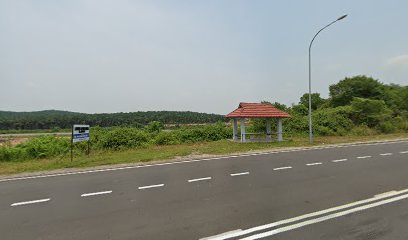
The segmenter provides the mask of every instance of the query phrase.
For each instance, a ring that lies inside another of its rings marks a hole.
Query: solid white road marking
[[[218,238],[232,234],[238,233],[239,232],[243,230],[241,229],[236,229],[238,230],[234,230],[230,231],[220,234],[208,237],[198,239],[201,240],[211,240],[218,239]]]
[[[287,167],[281,167],[272,169],[274,170],[274,171],[287,169],[291,169],[293,167],[289,166],[285,166]]]
[[[229,175],[231,176],[234,176],[247,175],[250,173],[248,172],[243,172],[239,173],[235,173]]]
[[[29,204],[40,203],[50,201],[50,198],[46,198],[46,199],[33,200],[31,201],[19,202],[11,204],[12,207],[17,206],[25,205]]]
[[[157,184],[155,185],[151,185],[139,187],[137,188],[140,190],[152,188],[162,187],[165,185],[163,184]]]
[[[211,180],[213,178],[211,177],[206,177],[202,178],[192,179],[188,180],[189,183],[199,181]]]
[[[317,162],[313,163],[309,163],[305,165],[310,166],[320,165],[323,163],[321,162]]]
[[[110,191],[103,191],[99,192],[87,193],[81,195],[81,197],[95,196],[98,195],[108,194],[112,193],[111,189]]]
[[[379,155],[383,156],[388,156],[393,154],[391,153],[383,153]]]
[[[241,240],[253,240],[267,237],[295,229],[305,226],[321,222],[351,214],[352,213],[359,212],[368,209],[383,205],[402,200],[408,198],[408,194],[403,195],[384,200],[377,202],[349,209],[344,211],[338,212],[320,217],[295,224],[283,227],[262,233],[247,237]]]
[[[316,217],[321,215],[326,214],[345,209],[379,200],[389,197],[401,194],[407,193],[408,189],[395,192],[395,194],[391,194],[379,196],[368,199],[362,200],[339,206],[323,210],[316,212],[310,213],[292,218],[278,221],[278,222],[271,223],[255,227],[249,229],[243,230],[239,232],[212,239],[213,240],[223,240],[249,234],[255,232],[264,230],[282,225],[294,222],[313,217]]]
[[[347,159],[340,159],[336,160],[332,160],[332,162],[343,162],[349,160]]]
[[[249,154],[244,154],[240,155],[236,155],[219,157],[211,158],[197,159],[178,161],[168,162],[153,164],[139,165],[133,166],[119,167],[100,169],[90,170],[71,172],[51,174],[29,176],[25,177],[20,177],[8,178],[0,179],[0,182],[12,181],[33,179],[64,176],[93,173],[105,172],[123,170],[150,167],[169,165],[177,164],[190,163],[215,160],[222,159],[245,157],[252,156]],[[297,152],[313,150],[320,150],[338,148],[354,147],[365,146],[372,146],[390,144],[395,144],[408,142],[406,139],[399,139],[397,140],[388,141],[380,142],[371,142],[365,143],[363,142],[355,144],[348,144],[334,145],[311,147],[304,147],[287,150],[278,150],[267,152],[261,152],[255,154],[259,155],[264,155],[284,153],[293,152]],[[408,153],[408,151],[400,152],[401,154]]]
[[[373,156],[358,156],[360,157],[356,157],[359,159],[371,158]]]
[[[385,197],[389,196],[393,196],[398,192],[395,190],[391,190],[393,191],[387,191],[389,192],[381,193],[373,196],[376,197],[381,197],[381,196]]]

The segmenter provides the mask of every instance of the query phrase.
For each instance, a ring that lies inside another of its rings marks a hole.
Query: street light
[[[309,143],[312,144],[313,142],[312,121],[312,117],[311,102],[311,60],[311,51],[312,43],[319,33],[328,27],[336,22],[341,20],[347,17],[347,15],[344,15],[340,17],[327,25],[318,31],[314,36],[310,43],[309,48]]]

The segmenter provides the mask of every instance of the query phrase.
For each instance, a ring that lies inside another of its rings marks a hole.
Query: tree
[[[316,110],[324,104],[328,100],[321,98],[319,93],[312,93],[311,96],[311,106],[312,110]],[[299,104],[301,104],[308,108],[309,104],[309,95],[310,94],[306,93],[300,98],[300,100]]]
[[[370,77],[362,75],[350,78],[346,78],[338,83],[336,84],[330,85],[329,89],[331,100],[332,107],[343,106],[350,104],[354,97],[373,99],[379,100],[384,98],[384,84]]]

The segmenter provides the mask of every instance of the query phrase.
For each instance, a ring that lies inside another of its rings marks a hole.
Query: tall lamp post
[[[312,144],[313,142],[312,120],[311,98],[311,56],[311,50],[312,44],[315,39],[319,33],[325,29],[338,21],[339,21],[347,17],[347,15],[344,15],[333,21],[318,31],[314,36],[310,43],[309,48],[309,143]]]

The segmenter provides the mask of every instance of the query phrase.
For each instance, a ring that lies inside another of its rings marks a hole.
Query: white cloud
[[[406,55],[401,55],[397,56],[387,59],[386,64],[387,67],[393,67],[397,68],[404,67],[408,67],[408,54],[404,54]]]

